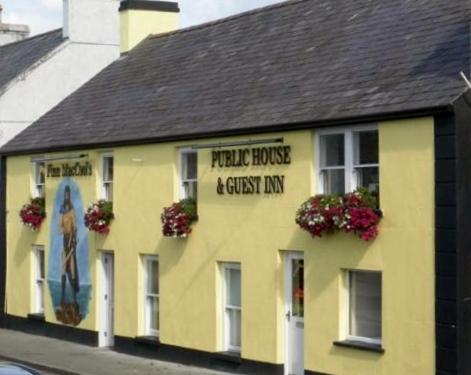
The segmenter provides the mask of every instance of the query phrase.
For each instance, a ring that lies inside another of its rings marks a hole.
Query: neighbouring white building
[[[27,38],[29,31],[28,26],[3,24],[1,20],[1,5],[0,9],[0,145],[5,143],[44,114],[112,62],[119,57],[119,0],[63,0],[63,28]]]
[[[2,14],[3,8],[0,3],[0,45],[11,43],[16,41],[21,40],[29,36],[30,30],[27,25],[11,24],[4,23],[2,20]]]

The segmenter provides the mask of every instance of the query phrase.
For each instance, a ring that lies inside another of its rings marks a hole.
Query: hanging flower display
[[[38,197],[36,198],[32,198],[29,203],[25,204],[20,211],[19,215],[24,225],[35,231],[39,230],[43,221],[46,217],[45,204],[45,199]]]
[[[164,208],[161,217],[163,235],[167,237],[184,238],[188,236],[192,230],[190,225],[198,219],[196,201],[193,199],[185,199],[173,204],[169,207]]]
[[[111,222],[114,218],[113,207],[112,202],[104,200],[100,200],[96,202],[89,206],[84,216],[84,221],[85,225],[90,231],[94,231],[100,234],[108,234],[110,230],[110,226]]]
[[[320,237],[325,234],[329,234],[339,230],[348,233],[353,233],[363,240],[369,241],[377,237],[378,231],[378,225],[382,217],[382,213],[378,208],[378,199],[374,194],[365,189],[358,189],[357,191],[340,196],[328,195],[317,195],[310,198],[300,206],[296,214],[296,222],[302,229],[307,231],[314,237]]]

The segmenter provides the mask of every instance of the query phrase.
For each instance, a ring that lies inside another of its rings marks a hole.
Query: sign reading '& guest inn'
[[[212,150],[212,168],[244,168],[254,166],[279,166],[291,164],[291,146],[277,146],[239,149],[223,150]],[[285,175],[263,175],[261,176],[251,175],[249,176],[242,176],[222,178],[218,178],[216,190],[219,195],[227,194],[232,195],[274,194],[280,194],[284,193]]]

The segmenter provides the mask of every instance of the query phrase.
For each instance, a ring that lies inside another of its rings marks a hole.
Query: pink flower
[[[349,233],[353,233],[363,240],[368,241],[374,239],[378,233],[378,225],[382,215],[380,211],[376,209],[376,197],[372,194],[362,189],[352,193],[346,194],[343,197],[319,195],[310,198],[300,206],[296,214],[296,222],[300,227],[308,232],[314,237],[322,237],[323,234],[329,234],[339,230]]]

